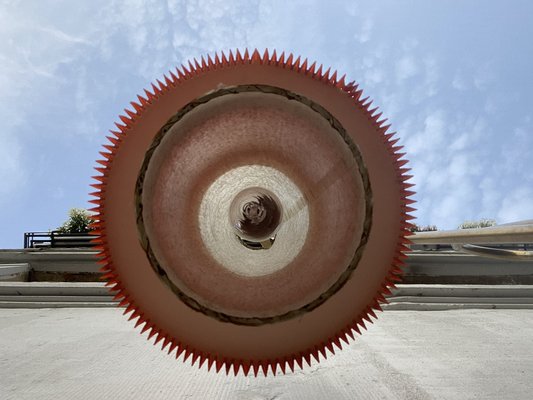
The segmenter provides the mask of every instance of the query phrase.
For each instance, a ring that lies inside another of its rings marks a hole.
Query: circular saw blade
[[[404,155],[380,114],[356,86],[297,57],[255,52],[218,54],[172,72],[133,102],[109,137],[97,169],[93,228],[104,279],[129,317],[156,344],[185,361],[246,375],[291,370],[321,359],[345,345],[372,319],[399,277],[407,248],[413,199]]]

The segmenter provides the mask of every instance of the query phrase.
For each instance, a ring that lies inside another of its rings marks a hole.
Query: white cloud
[[[399,83],[418,74],[419,68],[415,60],[412,56],[404,56],[397,62],[396,67],[396,75],[398,83]]]
[[[497,214],[497,219],[499,223],[506,223],[533,218],[533,187],[529,186],[530,187],[523,187],[517,188],[507,193],[505,193]]]
[[[15,194],[25,187],[27,182],[27,171],[23,164],[22,155],[22,150],[21,145],[15,136],[10,132],[0,130],[0,188],[0,204],[4,204]]]

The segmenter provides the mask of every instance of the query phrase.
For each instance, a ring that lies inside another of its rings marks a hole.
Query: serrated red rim
[[[284,52],[278,55],[275,50],[271,53],[266,49],[261,56],[258,50],[248,51],[234,50],[227,55],[223,52],[213,56],[201,57],[200,62],[194,59],[194,65],[189,61],[188,68],[183,65],[162,78],[164,82],[156,79],[157,85],[152,83],[151,90],[145,90],[145,96],[139,95],[137,102],[131,102],[131,109],[125,109],[125,115],[118,116],[120,121],[115,124],[118,130],[112,130],[107,143],[103,145],[105,151],[101,152],[103,159],[96,161],[99,165],[95,168],[99,174],[93,177],[95,181],[91,186],[96,190],[89,194],[95,199],[89,201],[96,206],[90,210],[94,212],[92,226],[95,237],[93,241],[101,267],[102,277],[121,307],[125,307],[124,314],[130,314],[129,320],[136,320],[135,327],[141,327],[141,335],[148,331],[147,340],[154,340],[154,344],[162,343],[162,349],[168,348],[168,354],[174,352],[177,359],[183,354],[183,361],[191,360],[192,365],[197,364],[200,368],[207,362],[208,371],[213,367],[217,372],[224,368],[228,375],[231,370],[236,376],[241,369],[245,376],[252,372],[256,376],[261,372],[266,376],[269,371],[275,376],[279,369],[282,373],[295,370],[295,364],[299,369],[304,369],[304,362],[310,366],[313,358],[318,363],[321,358],[327,359],[327,352],[335,354],[335,348],[342,350],[342,343],[348,344],[355,339],[354,333],[361,334],[361,328],[366,329],[365,321],[371,324],[376,317],[376,311],[382,311],[381,304],[387,303],[385,296],[390,294],[396,283],[400,281],[408,247],[412,216],[414,201],[412,197],[415,193],[409,189],[414,185],[407,182],[411,177],[405,156],[402,152],[403,146],[397,146],[398,139],[394,132],[388,133],[389,126],[377,108],[371,108],[372,102],[368,97],[363,98],[363,93],[354,82],[346,83],[344,75],[337,79],[337,72],[330,73],[330,69],[322,73],[323,67],[295,57],[290,53],[286,58]],[[255,64],[253,63],[272,65],[292,70],[339,89],[351,98],[354,104],[372,124],[395,164],[396,176],[400,186],[401,220],[392,263],[378,290],[369,305],[341,329],[324,341],[297,354],[292,354],[280,359],[255,360],[249,361],[218,356],[217,354],[207,354],[184,343],[155,326],[144,311],[135,302],[133,297],[123,285],[114,265],[107,239],[106,218],[104,207],[108,172],[119,147],[128,134],[131,127],[150,106],[161,96],[172,88],[207,71],[243,64]]]

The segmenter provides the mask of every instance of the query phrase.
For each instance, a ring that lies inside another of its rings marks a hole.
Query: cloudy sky
[[[492,218],[500,223],[533,218],[533,4],[529,1],[380,1],[374,2],[330,1],[182,1],[162,0],[125,2],[105,0],[69,1],[0,1],[0,248],[21,248],[24,232],[54,229],[65,220],[70,207],[87,208],[90,177],[104,137],[124,108],[152,81],[190,58],[236,48],[280,49],[299,54],[346,73],[349,78],[356,80],[384,111],[406,147],[417,185],[418,223],[453,229],[464,220]]]

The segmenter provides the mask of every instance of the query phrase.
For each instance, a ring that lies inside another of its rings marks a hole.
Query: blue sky
[[[464,220],[494,218],[500,223],[533,218],[533,3],[526,1],[379,1],[375,2],[277,1],[8,1],[0,1],[0,248],[21,248],[24,231],[55,229],[66,219],[70,207],[88,207],[90,177],[104,137],[124,108],[151,82],[190,58],[234,48],[271,48],[297,53],[343,72],[358,82],[382,109],[400,135],[415,175],[418,223],[453,229]]]

